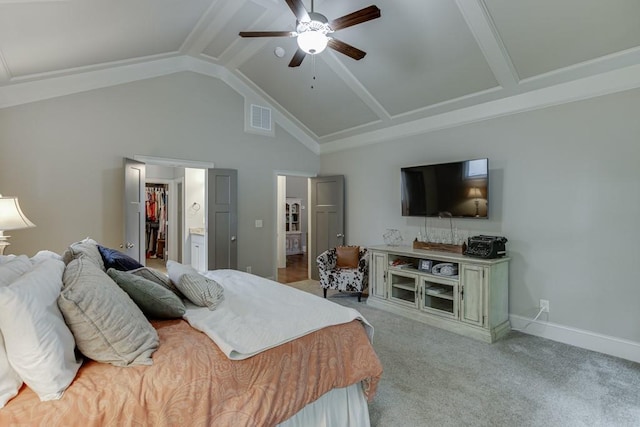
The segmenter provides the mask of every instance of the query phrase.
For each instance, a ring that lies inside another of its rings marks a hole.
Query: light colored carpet
[[[367,306],[364,300],[358,304],[356,295],[329,290],[328,299],[342,305],[357,309],[375,328],[374,347],[383,365],[384,373],[374,400],[370,405],[371,422],[374,427],[400,426],[404,427],[425,426],[640,426],[640,364],[513,331],[504,339],[492,344],[486,344]],[[321,296],[322,290],[316,281],[308,280],[287,285]]]

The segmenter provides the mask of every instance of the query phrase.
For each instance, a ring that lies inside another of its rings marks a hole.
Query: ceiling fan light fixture
[[[313,30],[309,30],[298,35],[297,40],[298,45],[305,53],[314,55],[320,53],[326,49],[329,39],[326,34],[320,31]]]

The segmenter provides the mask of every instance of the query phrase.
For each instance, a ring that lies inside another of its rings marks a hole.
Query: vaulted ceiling
[[[65,89],[50,90],[64,79],[75,79],[76,85],[65,84],[70,92],[93,87],[80,82],[99,75],[107,82],[118,83],[125,68],[139,79],[163,74],[168,60],[189,59],[187,69],[196,69],[223,78],[255,94],[276,109],[279,117],[297,128],[301,136],[321,147],[335,149],[457,123],[640,87],[640,0],[315,0],[314,8],[331,20],[375,3],[381,10],[381,18],[341,30],[335,36],[368,53],[360,62],[331,50],[306,57],[299,68],[287,67],[296,49],[296,38],[239,38],[239,30],[295,30],[295,17],[284,0],[0,0],[0,107],[38,98],[35,92],[61,94]],[[285,49],[283,58],[274,54],[278,47]],[[303,0],[307,10],[311,9],[310,0]]]

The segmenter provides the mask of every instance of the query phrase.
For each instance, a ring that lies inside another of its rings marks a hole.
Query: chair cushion
[[[338,246],[336,249],[337,260],[336,261],[336,268],[357,268],[359,263],[359,246]]]

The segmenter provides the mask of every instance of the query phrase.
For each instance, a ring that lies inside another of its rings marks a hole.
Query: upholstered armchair
[[[366,248],[361,248],[357,249],[357,257],[350,267],[340,267],[346,264],[338,259],[338,252],[337,248],[332,248],[319,255],[316,260],[319,271],[320,284],[323,289],[325,299],[327,295],[327,289],[337,289],[341,291],[354,292],[358,292],[358,301],[361,301],[362,292],[368,287],[368,253]]]

